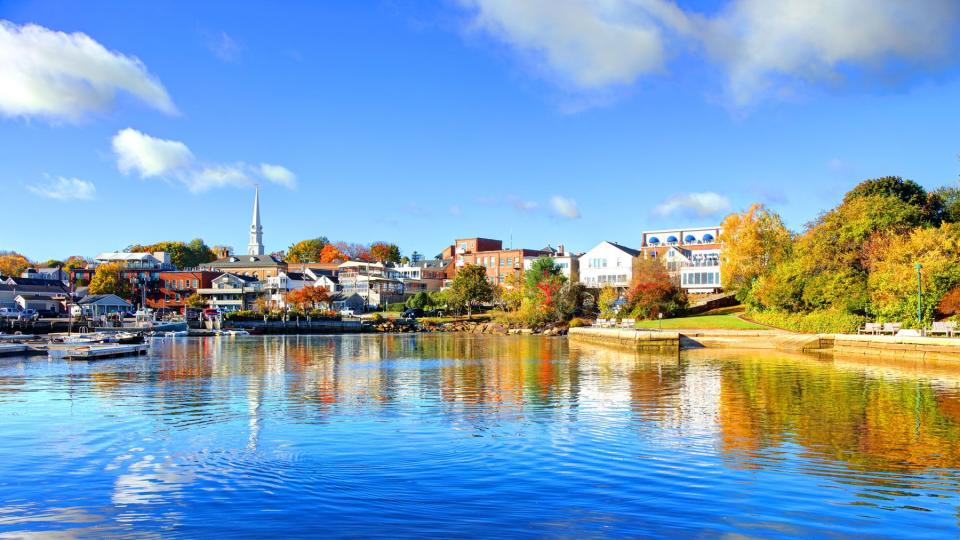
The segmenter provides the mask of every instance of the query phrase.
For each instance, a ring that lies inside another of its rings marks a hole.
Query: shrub
[[[938,306],[938,310],[941,314],[949,317],[960,314],[960,287],[956,287],[947,293],[941,300]]]
[[[837,310],[822,310],[805,313],[794,313],[782,311],[751,311],[746,314],[748,318],[759,323],[796,332],[809,333],[855,333],[868,320],[864,317]]]
[[[403,312],[406,308],[406,304],[401,302],[402,303],[391,303],[386,305],[385,311],[390,312]]]
[[[584,319],[577,317],[572,318],[569,323],[569,328],[574,328],[578,327],[591,326],[591,322]]]

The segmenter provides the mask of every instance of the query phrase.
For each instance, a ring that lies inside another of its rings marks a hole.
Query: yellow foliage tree
[[[18,276],[30,266],[30,261],[24,256],[14,252],[10,252],[6,254],[0,255],[0,275],[13,276]]]
[[[746,212],[729,214],[722,222],[722,237],[723,245],[721,249],[722,281],[724,289],[736,291],[748,287],[754,279],[767,273],[773,264],[784,258],[790,251],[792,239],[791,233],[785,227],[780,217],[760,204],[753,204]]]
[[[122,278],[120,273],[122,266],[118,263],[106,263],[98,266],[96,270],[89,286],[89,294],[114,294],[122,297],[127,295],[129,291],[128,285]]]

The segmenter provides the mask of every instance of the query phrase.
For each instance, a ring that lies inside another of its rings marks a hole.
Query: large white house
[[[660,259],[672,276],[676,278],[681,288],[690,294],[707,294],[719,292],[721,288],[721,277],[720,258],[722,229],[718,226],[680,229],[669,229],[644,232],[641,250],[644,257]]]
[[[639,255],[641,251],[608,241],[604,241],[599,244],[579,257],[579,282],[587,287],[597,288],[609,285],[620,288],[627,288],[632,280],[633,270],[633,260]]]

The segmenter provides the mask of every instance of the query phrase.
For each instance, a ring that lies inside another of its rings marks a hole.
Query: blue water
[[[56,532],[68,537],[484,537],[759,536],[956,537],[960,531],[960,370],[950,366],[794,356],[777,353],[698,351],[675,357],[638,356],[568,343],[563,337],[386,336],[209,338],[155,341],[150,356],[82,363],[36,358],[0,358],[0,535],[17,537]]]

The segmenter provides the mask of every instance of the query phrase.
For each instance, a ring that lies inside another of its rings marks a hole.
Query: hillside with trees
[[[956,313],[940,308],[944,300],[960,295],[960,230],[957,188],[946,188],[929,192],[916,183],[895,176],[864,181],[848,192],[839,205],[821,215],[797,234],[789,234],[778,215],[759,205],[724,219],[723,273],[724,287],[736,291],[739,299],[747,305],[750,316],[760,322],[802,331],[854,331],[866,321],[897,322],[915,328]],[[918,270],[923,292],[918,321],[917,298]]]

